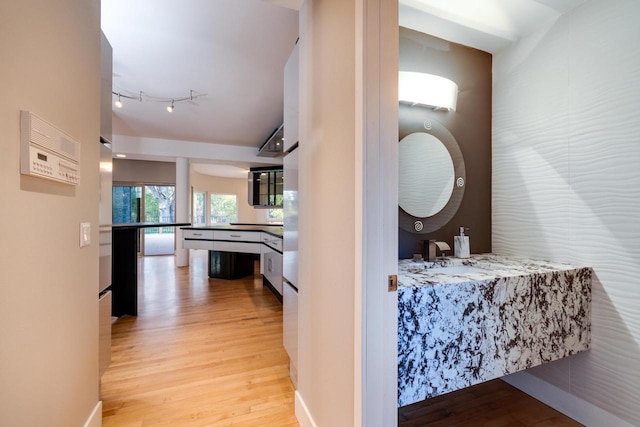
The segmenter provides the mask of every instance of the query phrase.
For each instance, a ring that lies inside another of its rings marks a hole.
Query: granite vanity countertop
[[[238,231],[261,232],[265,232],[270,234],[276,237],[283,238],[283,225],[217,225],[215,226],[199,226],[181,227],[182,229],[201,230],[217,230]]]
[[[453,258],[435,263],[400,259],[398,271],[398,406],[406,405],[582,352],[590,348],[592,269],[567,264],[486,254],[462,260]]]
[[[432,262],[416,261],[410,259],[400,260],[398,267],[398,288],[406,288],[472,282],[510,277],[527,276],[533,274],[541,274],[580,269],[585,267],[564,263],[546,261],[517,257],[509,257],[490,253],[473,255],[468,259],[449,258]]]

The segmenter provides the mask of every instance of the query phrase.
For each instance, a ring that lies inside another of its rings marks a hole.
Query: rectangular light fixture
[[[456,110],[458,91],[458,87],[456,83],[446,78],[426,73],[417,72],[399,71],[399,101],[410,103],[414,105],[418,104],[440,109],[446,109],[452,112]]]

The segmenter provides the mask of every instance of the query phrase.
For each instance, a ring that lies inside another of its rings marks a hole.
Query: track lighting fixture
[[[206,96],[206,94],[194,94],[194,90],[190,90],[189,96],[176,98],[165,98],[152,96],[145,94],[141,91],[135,96],[119,92],[111,92],[118,97],[114,104],[115,107],[119,108],[123,108],[122,98],[136,100],[140,102],[144,101],[166,103],[170,104],[166,106],[166,111],[170,113],[174,111],[176,102],[188,101],[189,100],[194,100],[200,97]]]

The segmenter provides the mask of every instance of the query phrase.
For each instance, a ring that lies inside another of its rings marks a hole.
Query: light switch
[[[91,242],[91,225],[88,221],[84,223],[80,223],[80,236],[79,243],[80,247],[84,247],[89,245]]]

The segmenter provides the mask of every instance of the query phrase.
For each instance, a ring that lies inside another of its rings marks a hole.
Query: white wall
[[[248,204],[248,183],[247,179],[228,178],[211,176],[198,173],[192,170],[191,173],[191,185],[195,191],[203,191],[208,193],[208,197],[211,194],[233,194],[237,195],[238,212],[238,218],[237,222],[248,223],[267,223],[267,209],[257,209]],[[209,218],[210,212],[209,200],[207,203],[207,218]]]
[[[589,352],[534,369],[531,373],[563,391],[574,401],[563,410],[587,425],[604,425],[590,414],[575,409],[587,402],[635,425],[640,425],[640,262],[640,172],[640,26],[636,23],[640,13],[640,3],[633,0],[591,1],[561,18],[551,26],[494,56],[493,126],[493,248],[495,252],[567,261],[592,266],[597,276],[593,290],[592,325],[592,348]],[[542,389],[536,397],[545,398]],[[606,425],[619,425],[612,419]]]
[[[318,426],[354,426],[354,305],[356,256],[355,249],[356,229],[356,196],[355,119],[355,2],[339,0],[323,1],[306,0],[300,14],[300,83],[299,224],[299,326],[298,398],[306,405],[309,414]]]
[[[0,50],[2,57],[0,72],[0,193],[3,197],[0,218],[0,426],[82,426],[98,403],[98,248],[100,37],[99,26],[99,1],[47,0],[24,1],[5,1],[0,4]],[[75,188],[19,175],[20,109],[30,110],[63,130],[81,143],[81,185]],[[81,249],[78,243],[80,222],[92,223],[91,245]]]

